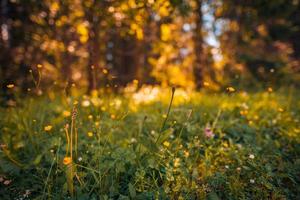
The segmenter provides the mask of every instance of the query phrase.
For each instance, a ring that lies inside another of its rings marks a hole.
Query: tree
[[[202,25],[203,27],[202,17],[203,13],[202,12],[202,5],[203,1],[201,0],[196,0],[195,2],[195,6],[194,10],[195,14],[195,20],[196,26],[195,30],[194,37],[195,58],[195,62],[193,71],[195,80],[196,89],[200,89],[202,87],[203,79],[203,69],[205,66],[205,56],[203,48],[203,36]]]
[[[220,37],[222,51],[230,70],[237,68],[251,73],[242,73],[245,74],[250,74],[256,79],[263,82],[270,82],[275,73],[279,77],[286,71],[291,71],[292,65],[296,66],[299,61],[299,49],[299,41],[298,37],[300,32],[299,19],[299,1],[282,1],[278,0],[272,1],[263,0],[253,1],[236,1],[223,0],[218,3],[216,8],[215,17],[219,20],[224,20],[223,31]]]

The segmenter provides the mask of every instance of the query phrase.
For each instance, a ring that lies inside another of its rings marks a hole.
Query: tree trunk
[[[97,16],[93,16],[92,12],[90,12],[88,17],[90,29],[89,30],[88,49],[89,56],[88,61],[87,72],[88,70],[88,93],[91,93],[92,91],[97,89],[96,74],[96,70],[99,69],[100,55],[100,48],[99,37],[97,28],[99,23],[99,17]]]
[[[8,2],[7,0],[2,0],[0,6],[1,13],[0,22],[0,29],[1,27],[0,34],[0,47],[1,45],[0,54],[1,52],[0,61],[0,74],[2,78],[1,78],[0,82],[2,87],[1,88],[3,94],[2,95],[8,98],[8,94],[6,85],[11,83],[10,77],[8,76],[9,72],[9,68],[11,67],[11,62],[12,58],[11,57],[10,36],[9,23],[8,24],[9,18],[8,11],[9,7]]]
[[[205,57],[203,49],[203,44],[202,25],[202,12],[201,8],[202,4],[202,0],[196,0],[195,16],[196,26],[195,32],[194,35],[194,45],[195,57],[195,61],[193,71],[195,81],[196,89],[200,89],[202,87],[203,79],[203,70],[205,66]]]
[[[149,7],[147,7],[148,16],[147,17],[147,22],[144,27],[144,38],[142,42],[141,40],[141,51],[140,51],[143,55],[140,56],[140,67],[142,67],[138,75],[142,78],[140,78],[140,86],[143,84],[153,84],[154,80],[151,76],[152,67],[151,66],[148,60],[151,55],[152,45],[157,38],[157,27],[158,27],[156,23],[151,17],[151,11]]]

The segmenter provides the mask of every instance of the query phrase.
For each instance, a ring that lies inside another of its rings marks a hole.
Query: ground
[[[205,92],[187,92],[177,88],[170,107],[171,89],[145,88],[139,92],[133,93],[129,92],[123,95],[94,94],[90,96],[78,96],[66,97],[58,93],[49,93],[41,97],[14,97],[17,105],[10,107],[2,107],[0,111],[0,142],[1,146],[0,159],[0,199],[68,199],[72,198],[83,199],[296,199],[300,197],[300,109],[299,91],[292,88],[270,91],[250,92],[235,90],[217,93]]]

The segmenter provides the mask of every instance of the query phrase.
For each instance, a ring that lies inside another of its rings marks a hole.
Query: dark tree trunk
[[[91,11],[88,15],[89,24],[90,28],[89,30],[88,49],[89,54],[87,70],[88,74],[88,93],[91,93],[92,91],[97,89],[96,70],[99,70],[100,56],[100,46],[98,30],[97,30],[99,26],[99,16],[93,16],[93,12]]]
[[[291,16],[294,18],[293,22],[294,27],[298,27],[298,29],[293,33],[291,38],[292,42],[293,50],[294,50],[293,55],[297,61],[298,60],[300,63],[300,29],[299,31],[300,23],[300,14],[299,10],[300,8],[300,4],[299,2],[296,10],[298,10]]]
[[[195,61],[193,71],[196,87],[196,89],[200,89],[202,87],[203,79],[203,70],[205,66],[205,57],[203,49],[203,44],[202,25],[202,9],[201,11],[202,4],[202,0],[196,0],[195,16],[196,26],[195,32],[194,35],[194,44],[195,58],[196,56]]]
[[[10,83],[9,70],[11,66],[11,59],[12,61],[11,55],[10,40],[9,19],[10,17],[8,11],[9,7],[8,2],[8,0],[2,0],[0,4],[1,15],[0,22],[0,26],[1,30],[0,35],[0,47],[1,45],[0,54],[1,52],[0,59],[0,73],[1,77],[2,77],[0,81],[1,85],[1,91],[3,92],[2,96],[7,96],[8,94],[6,85]]]
[[[143,39],[140,43],[140,48],[139,52],[143,55],[138,55],[139,57],[139,63],[140,67],[138,75],[140,86],[143,84],[153,84],[155,79],[151,78],[151,73],[152,69],[150,64],[148,60],[151,55],[152,46],[153,42],[157,39],[157,27],[158,27],[154,20],[151,17],[151,11],[149,7],[147,9],[148,16],[147,17],[147,22],[144,27],[144,37]]]
[[[65,86],[65,91],[68,96],[70,94],[70,90],[72,82],[73,82],[72,77],[72,70],[71,68],[72,58],[69,52],[67,51],[66,50],[63,54],[62,64],[61,71],[63,75],[63,79]]]

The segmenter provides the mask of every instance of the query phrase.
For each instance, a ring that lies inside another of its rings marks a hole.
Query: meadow
[[[95,93],[90,96],[82,95],[66,96],[53,92],[41,96],[15,97],[8,107],[0,107],[0,199],[104,199],[207,199],[211,200],[228,199],[300,199],[300,107],[299,92],[296,88],[268,89],[254,92],[237,90],[230,88],[223,92],[189,92],[181,89],[159,88],[147,86],[136,92],[126,91],[124,95]]]
[[[126,0],[1,0],[0,9],[0,200],[157,200],[300,200],[300,0]]]

